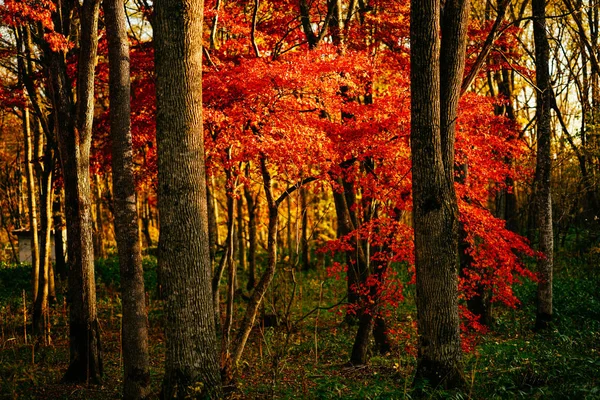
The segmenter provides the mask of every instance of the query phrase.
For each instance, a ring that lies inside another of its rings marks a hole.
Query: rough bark
[[[56,129],[65,189],[65,211],[67,223],[69,227],[67,234],[69,273],[69,289],[70,311],[69,315],[70,337],[70,365],[64,376],[64,381],[85,382],[100,382],[103,370],[101,357],[100,334],[96,309],[92,224],[89,160],[94,104],[94,75],[98,37],[97,32],[99,9],[99,0],[85,0],[80,9],[79,55],[77,77],[77,103],[74,103],[70,80],[67,73],[65,52],[61,51],[55,52],[48,48],[45,49],[49,67],[49,76]],[[57,12],[53,15],[55,30],[68,37],[71,20],[71,13],[75,5],[72,0],[58,3]]]
[[[121,280],[122,316],[122,330],[121,341],[123,356],[124,379],[123,384],[123,399],[142,399],[147,397],[150,382],[148,344],[148,325],[143,274],[140,238],[138,234],[138,218],[134,176],[134,168],[130,113],[130,80],[129,47],[124,6],[124,0],[104,0],[103,4],[108,41],[109,59],[109,80],[110,128],[112,147],[112,166],[115,232],[118,250]]]
[[[416,293],[419,339],[418,360],[415,382],[426,380],[435,386],[452,387],[461,386],[464,382],[461,362],[462,358],[458,310],[458,210],[454,186],[454,121],[464,62],[465,43],[462,37],[466,22],[462,20],[467,13],[464,2],[459,0],[445,2],[441,41],[440,39],[440,2],[436,0],[412,0],[411,5],[411,131],[413,206],[413,216],[415,237]],[[440,88],[440,76],[445,84]],[[440,59],[448,65],[440,66]]]
[[[212,298],[205,168],[202,117],[202,34],[203,0],[159,0],[155,2],[154,28],[157,105],[157,127],[160,234],[159,241],[159,267],[162,271],[165,299],[166,323],[166,362],[161,397],[166,399],[204,396],[218,398],[221,392],[216,335]]]
[[[536,328],[541,329],[547,328],[552,316],[553,240],[551,189],[551,112],[553,95],[550,78],[549,65],[550,48],[546,34],[546,0],[532,0],[534,41],[535,45],[536,85],[537,148],[535,182],[535,191],[539,232],[539,250],[544,256],[538,260],[538,272],[540,276],[540,280],[538,284],[537,299]]]

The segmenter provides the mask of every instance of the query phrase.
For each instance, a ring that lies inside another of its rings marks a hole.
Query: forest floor
[[[493,331],[477,339],[475,350],[465,355],[465,370],[468,386],[464,391],[445,392],[434,388],[420,388],[418,393],[411,385],[415,363],[414,348],[414,324],[415,314],[412,287],[406,287],[404,302],[395,310],[393,326],[400,333],[394,336],[393,350],[387,355],[372,354],[368,367],[356,368],[347,366],[356,328],[345,323],[343,314],[337,308],[315,311],[316,307],[326,308],[339,302],[343,297],[345,281],[327,277],[325,271],[291,274],[289,269],[281,269],[267,298],[266,315],[289,307],[292,324],[269,327],[262,325],[254,329],[244,355],[240,378],[230,397],[234,399],[405,399],[415,398],[450,399],[600,399],[600,281],[597,267],[575,274],[574,268],[558,267],[554,287],[555,305],[555,320],[551,329],[544,333],[533,333],[535,284],[527,283],[515,288],[522,302],[517,309],[496,308]],[[52,309],[52,344],[45,346],[31,346],[30,325],[24,335],[23,292],[28,306],[30,267],[0,265],[0,399],[118,399],[121,393],[120,302],[118,291],[118,266],[115,259],[100,261],[97,266],[98,304],[102,335],[105,376],[103,385],[69,385],[59,382],[68,364],[68,317],[62,294]],[[163,369],[165,347],[162,326],[163,313],[161,301],[155,300],[154,289],[156,285],[155,260],[145,259],[151,341],[151,398],[158,398]],[[241,316],[245,303],[238,305],[237,317]]]

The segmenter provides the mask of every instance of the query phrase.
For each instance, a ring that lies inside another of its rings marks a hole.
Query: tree
[[[535,190],[539,230],[539,250],[543,256],[538,262],[538,271],[540,279],[538,284],[537,299],[536,329],[544,329],[552,319],[552,289],[553,267],[553,235],[552,216],[551,185],[551,111],[554,99],[550,78],[549,60],[550,48],[546,34],[546,0],[532,0],[533,24],[535,51],[536,81],[537,154],[536,159]]]
[[[138,234],[138,218],[134,176],[133,151],[131,128],[129,45],[126,28],[126,18],[123,0],[105,0],[103,4],[108,38],[110,101],[110,127],[112,143],[112,160],[115,230],[119,254],[123,316],[122,323],[122,341],[124,372],[124,381],[123,398],[128,399],[141,399],[146,397],[150,380],[148,346],[148,325],[142,263],[140,238]]]
[[[202,104],[202,22],[203,0],[159,0],[155,2],[154,28],[156,83],[159,211],[161,228],[159,242],[159,266],[163,280],[165,298],[167,347],[165,373],[161,396],[166,399],[203,395],[218,398],[221,392],[214,314],[212,304],[205,166],[204,159]]]
[[[462,353],[461,348],[458,307],[458,209],[454,183],[454,152],[456,115],[464,64],[468,15],[468,1],[457,0],[445,2],[443,16],[440,15],[441,4],[438,0],[424,1],[412,0],[411,5],[411,135],[413,202],[413,216],[415,237],[416,297],[418,318],[419,352],[416,380],[426,379],[436,386],[453,387],[462,385],[464,379],[461,368]]]
[[[84,0],[80,10],[79,55],[77,69],[76,104],[73,100],[72,82],[67,70],[67,54],[74,3],[70,1],[55,4],[56,9],[52,14],[55,28],[54,39],[44,44],[44,52],[47,59],[50,90],[54,110],[53,114],[65,188],[65,210],[68,227],[67,240],[69,269],[70,325],[70,365],[64,377],[66,381],[99,382],[103,372],[100,341],[100,330],[97,318],[94,267],[89,161],[94,107],[94,78],[98,37],[99,0]]]

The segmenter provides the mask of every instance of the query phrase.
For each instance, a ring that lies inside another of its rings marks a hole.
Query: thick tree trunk
[[[537,218],[539,229],[539,250],[544,256],[538,260],[538,272],[540,276],[540,280],[538,284],[537,299],[536,328],[541,329],[547,328],[552,316],[553,243],[551,191],[551,112],[553,96],[550,78],[549,61],[550,50],[546,32],[546,25],[545,0],[532,0],[533,22],[536,62],[536,71],[537,99],[536,105],[537,127],[537,150],[535,184],[535,193],[537,209]]]
[[[124,0],[104,0],[103,6],[109,46],[109,63],[110,125],[112,145],[112,166],[115,231],[119,257],[121,281],[122,313],[122,341],[124,376],[123,387],[123,399],[143,399],[147,397],[150,382],[148,344],[148,325],[141,253],[141,243],[138,233],[138,218],[134,176],[133,150],[130,117],[130,78],[129,49],[124,4]]]
[[[217,398],[221,396],[221,392],[211,278],[207,204],[202,117],[202,34],[203,0],[157,0],[154,4],[155,53],[157,106],[157,129],[160,233],[159,244],[159,267],[162,271],[165,297],[167,352],[161,397],[167,399],[203,396]]]
[[[440,2],[436,0],[412,0],[411,5],[411,133],[413,204],[413,216],[415,236],[416,286],[416,296],[419,338],[418,361],[415,381],[427,380],[434,386],[452,387],[461,386],[464,382],[461,363],[462,357],[458,310],[458,212],[454,184],[454,135],[456,111],[463,71],[468,8],[464,1],[458,0],[445,2],[443,22],[440,28]],[[444,83],[440,88],[440,76]]]

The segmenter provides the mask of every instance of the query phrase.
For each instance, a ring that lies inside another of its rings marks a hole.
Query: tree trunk
[[[100,382],[103,369],[101,356],[100,331],[97,317],[95,288],[89,160],[94,104],[94,76],[98,38],[97,31],[99,12],[99,0],[84,0],[80,14],[81,25],[77,83],[77,103],[73,105],[73,97],[70,78],[67,73],[65,53],[61,51],[56,52],[46,48],[49,65],[49,77],[54,108],[54,114],[64,181],[66,219],[69,228],[67,234],[69,274],[70,320],[70,364],[63,379],[67,381],[80,382]],[[55,30],[69,37],[70,19],[73,4],[69,2],[59,2],[57,12],[53,15]]]
[[[215,323],[217,328],[217,332],[220,333],[221,331],[220,293],[219,288],[223,273],[226,267],[229,268],[233,261],[234,243],[234,228],[235,203],[232,192],[228,189],[226,190],[227,202],[227,235],[225,241],[225,251],[212,275],[212,283],[213,301],[215,317]],[[226,179],[228,180],[232,178],[231,169],[225,169]]]
[[[55,269],[62,281],[67,280],[67,267],[65,253],[65,240],[64,229],[65,225],[63,220],[63,216],[61,204],[62,192],[61,188],[56,188],[54,193],[53,212],[53,224],[55,235]]]
[[[413,215],[415,238],[416,294],[419,339],[418,360],[415,381],[427,380],[435,387],[439,385],[446,388],[464,385],[458,309],[458,212],[454,184],[454,135],[457,105],[463,73],[468,5],[461,0],[449,0],[445,3],[443,20],[440,28],[440,2],[436,0],[412,0],[411,5],[411,143],[412,159]],[[440,88],[440,76],[444,83]]]
[[[167,399],[203,396],[217,398],[221,397],[221,388],[218,361],[218,353],[212,296],[205,168],[202,117],[202,34],[203,0],[157,0],[154,4],[155,54],[157,106],[157,130],[160,234],[159,243],[159,267],[162,271],[165,296],[166,326],[166,362],[161,397]]]
[[[537,98],[536,105],[537,129],[537,149],[535,183],[535,191],[537,210],[537,218],[539,229],[539,250],[544,256],[538,260],[538,272],[540,276],[540,280],[538,284],[537,299],[536,329],[546,329],[553,315],[552,294],[553,264],[553,239],[551,189],[551,112],[553,97],[549,68],[549,58],[550,50],[546,32],[546,25],[545,0],[532,0],[534,43],[535,41]]]
[[[27,200],[29,211],[29,227],[31,234],[31,260],[33,275],[33,294],[34,304],[38,296],[40,262],[39,261],[39,246],[37,210],[37,192],[35,188],[35,183],[33,163],[33,147],[31,133],[30,113],[28,108],[24,108],[23,113],[24,152],[25,171],[27,186]]]
[[[247,268],[246,255],[246,245],[244,236],[245,230],[243,214],[243,197],[239,196],[236,201],[237,213],[237,240],[238,244],[237,247],[238,255],[239,269],[245,272]]]
[[[255,286],[256,264],[257,233],[258,197],[256,200],[248,186],[244,186],[244,194],[246,201],[249,217],[248,228],[249,242],[248,265],[249,265],[248,272],[248,277],[247,290],[252,290]],[[248,168],[247,173],[248,175]]]
[[[307,271],[311,268],[310,261],[310,253],[308,238],[308,208],[307,191],[304,187],[299,190],[300,197],[301,221],[301,263],[303,271]]]
[[[97,174],[94,175],[94,201],[95,210],[93,222],[93,231],[94,251],[95,259],[105,259],[106,255],[104,247],[103,217],[102,206],[102,192],[100,176]]]
[[[207,177],[207,207],[209,227],[209,246],[211,265],[214,266],[215,259],[218,246],[218,224],[215,206],[214,196],[211,183],[209,177]]]
[[[115,231],[119,257],[121,281],[122,313],[122,344],[124,373],[123,392],[123,399],[143,399],[147,397],[150,382],[148,344],[148,325],[140,241],[137,222],[138,218],[134,174],[133,150],[131,128],[129,44],[127,34],[124,0],[104,0],[103,4],[109,49],[109,73],[110,127],[112,146],[112,166]]]
[[[336,181],[344,188],[344,192],[338,193],[334,188],[333,193],[334,203],[336,210],[338,238],[340,238],[347,235],[355,229],[357,221],[355,213],[351,210],[355,200],[354,186],[348,183],[344,183],[342,177]],[[359,298],[354,287],[361,281],[361,275],[366,277],[367,263],[367,259],[363,248],[359,240],[353,239],[352,244],[356,249],[346,252],[347,272],[347,291],[348,303],[357,306]],[[346,314],[346,320],[351,323],[354,318],[352,314]]]
[[[270,173],[267,167],[265,158],[261,158],[261,171],[263,178],[263,183],[269,211],[267,249],[267,265],[264,272],[254,290],[247,307],[237,336],[233,346],[233,354],[225,360],[222,371],[222,375],[225,382],[229,383],[233,381],[237,372],[237,367],[241,359],[244,349],[253,326],[261,303],[274,276],[276,271],[277,251],[278,215],[278,208],[283,198],[275,200],[272,191],[272,182]]]
[[[37,168],[37,174],[39,179],[40,203],[40,225],[39,236],[40,240],[39,253],[39,277],[38,294],[35,299],[33,314],[33,324],[34,330],[39,337],[45,344],[49,344],[50,339],[49,334],[49,305],[51,289],[50,285],[51,271],[52,266],[50,260],[51,247],[52,213],[53,193],[52,188],[54,164],[54,151],[47,145],[42,158],[43,162],[43,166],[38,161]],[[40,139],[39,148],[43,147],[42,132],[38,129],[37,134]]]

